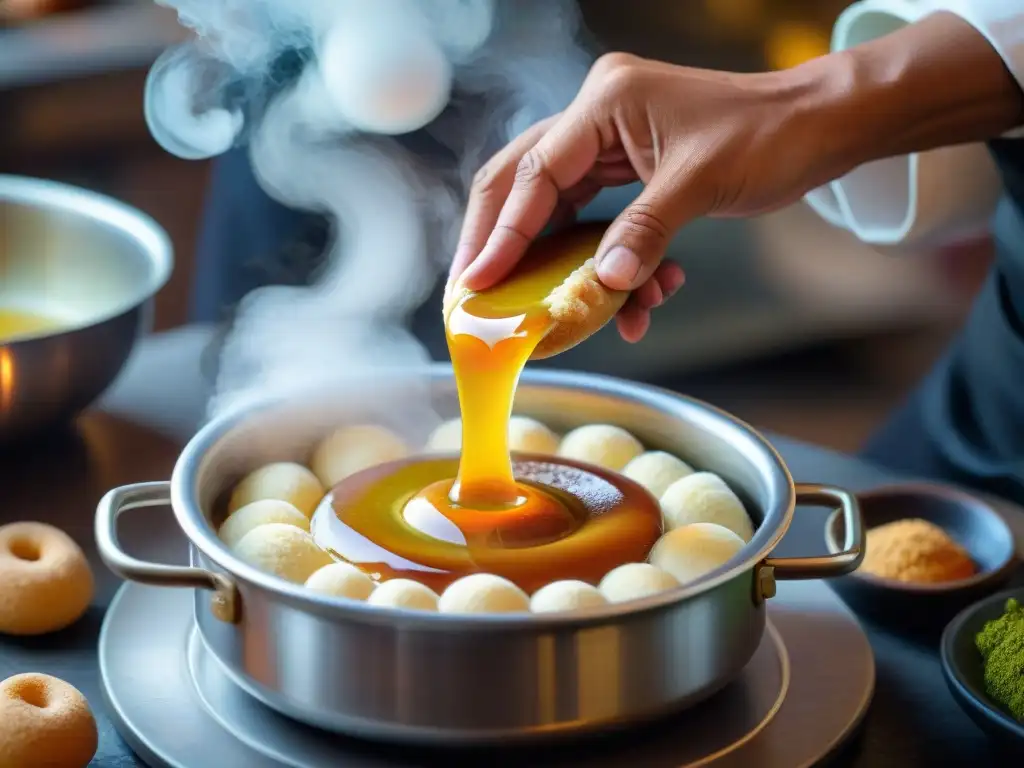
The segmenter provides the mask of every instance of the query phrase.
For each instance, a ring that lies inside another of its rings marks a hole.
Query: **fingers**
[[[600,153],[600,136],[594,122],[567,112],[560,117],[522,157],[515,169],[512,186],[498,216],[497,222],[481,253],[463,275],[466,286],[473,290],[482,290],[501,280],[514,267],[529,245],[542,231],[557,207],[561,192],[579,184],[594,165]]]
[[[651,279],[664,257],[668,245],[675,232],[699,212],[686,195],[686,190],[682,186],[682,177],[660,168],[635,201],[625,209],[609,228],[603,239],[599,252],[597,268],[599,278],[610,288],[618,290],[635,290]]]
[[[554,115],[533,125],[506,146],[482,167],[475,177],[471,188],[456,254],[450,269],[449,283],[454,282],[480,253],[496,225],[501,208],[514,183],[516,165],[522,157],[539,139],[556,120],[559,115]]]
[[[673,262],[668,261],[664,261],[658,267],[653,277],[658,283],[662,291],[663,296],[666,301],[670,298],[681,288],[685,281],[685,275],[681,267]]]
[[[563,193],[549,221],[551,228],[557,231],[575,222],[580,211],[596,197],[604,185],[588,177],[572,188]]]
[[[666,301],[679,290],[685,279],[682,269],[672,262],[662,262],[651,279],[635,290],[616,318],[617,328],[623,339],[631,343],[639,342],[649,329],[651,319],[650,314],[652,310]]]
[[[637,343],[643,338],[650,326],[651,320],[650,311],[627,305],[616,317],[617,330],[622,338],[629,343]]]

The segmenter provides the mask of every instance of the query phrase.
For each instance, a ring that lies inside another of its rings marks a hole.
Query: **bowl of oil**
[[[0,175],[0,446],[33,437],[67,423],[102,394],[122,369],[138,339],[151,325],[152,298],[168,280],[174,263],[168,235],[151,218],[117,201],[89,191],[46,180]]]

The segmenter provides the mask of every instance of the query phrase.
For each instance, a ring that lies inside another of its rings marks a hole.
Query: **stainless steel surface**
[[[333,766],[337,768],[401,768],[460,765],[611,768],[677,768],[699,764],[722,768],[789,768],[818,762],[856,728],[872,699],[875,661],[866,637],[849,609],[821,582],[786,583],[770,608],[768,630],[751,662],[726,690],[702,706],[639,731],[630,730],[568,745],[562,749],[505,749],[498,751],[411,750],[370,744],[305,727],[259,704],[234,684],[195,633],[189,594],[129,584],[118,593],[106,616],[99,644],[100,679],[108,711],[122,735],[149,766],[181,768]],[[153,536],[181,539],[169,516],[154,527]],[[815,651],[824,645],[833,651],[827,655]]]
[[[522,377],[515,408],[562,430],[591,422],[611,422],[627,428],[650,447],[671,451],[693,465],[721,474],[743,498],[759,529],[738,558],[694,583],[647,599],[569,615],[500,615],[460,616],[388,610],[313,594],[240,562],[222,545],[207,517],[219,496],[245,473],[272,460],[305,461],[314,443],[339,423],[394,415],[406,384],[397,383],[389,394],[376,382],[363,401],[352,391],[336,390],[243,409],[209,423],[185,448],[171,479],[171,500],[178,523],[193,545],[193,565],[232,577],[238,591],[240,620],[232,626],[211,612],[207,593],[196,593],[195,618],[204,641],[241,687],[270,707],[309,724],[368,737],[444,741],[474,741],[551,735],[646,717],[701,701],[738,675],[760,643],[766,619],[758,566],[767,558],[789,527],[796,498],[791,477],[776,452],[752,428],[705,404],[669,392],[609,378],[552,371],[529,371]],[[419,383],[428,388],[439,415],[457,413],[457,396],[449,367],[436,365]],[[112,536],[97,539],[102,557],[117,566],[125,564]],[[137,562],[126,572],[160,584],[164,566],[141,569]],[[837,555],[830,574],[849,571],[849,556]]]
[[[39,312],[62,321],[54,331],[0,343],[0,443],[14,441],[69,419],[90,404],[110,385],[125,363],[139,336],[149,328],[152,296],[165,284],[172,270],[172,253],[169,238],[155,222],[137,210],[92,192],[49,181],[0,175],[0,306]]]
[[[844,541],[841,547],[835,541],[830,548],[831,555],[814,557],[770,557],[765,560],[764,567],[773,569],[774,579],[817,579],[843,575],[857,569],[864,557],[864,535],[857,499],[853,494],[845,490],[814,484],[801,483],[795,486],[796,504],[810,506],[830,506],[838,503],[838,508],[834,514],[841,515],[844,523]]]
[[[98,548],[104,555],[104,562],[113,572],[125,579],[139,583],[209,590],[213,592],[211,611],[219,618],[230,623],[237,620],[237,596],[232,579],[222,574],[194,567],[154,564],[140,560],[124,552],[118,540],[117,525],[119,517],[124,513],[134,509],[170,506],[170,482],[158,481],[125,486],[109,491],[98,504],[95,521],[95,536]]]

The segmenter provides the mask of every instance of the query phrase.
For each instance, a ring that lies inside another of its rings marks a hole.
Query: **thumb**
[[[670,241],[674,235],[694,214],[689,210],[684,191],[669,179],[656,173],[644,190],[615,220],[604,235],[596,260],[598,277],[607,287],[616,290],[634,290],[650,279],[663,259]]]

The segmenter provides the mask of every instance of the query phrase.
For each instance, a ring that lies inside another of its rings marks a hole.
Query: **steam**
[[[581,83],[590,60],[575,42],[578,16],[572,0],[161,0],[178,11],[181,23],[197,33],[192,41],[166,52],[149,72],[145,111],[153,136],[172,154],[191,159],[210,157],[247,143],[256,177],[268,194],[288,206],[323,213],[335,224],[330,255],[317,283],[307,288],[275,286],[256,290],[244,299],[222,352],[211,416],[269,396],[294,396],[308,388],[421,367],[429,356],[405,326],[408,316],[428,295],[452,252],[469,179],[491,152],[532,123],[567,106]]]

